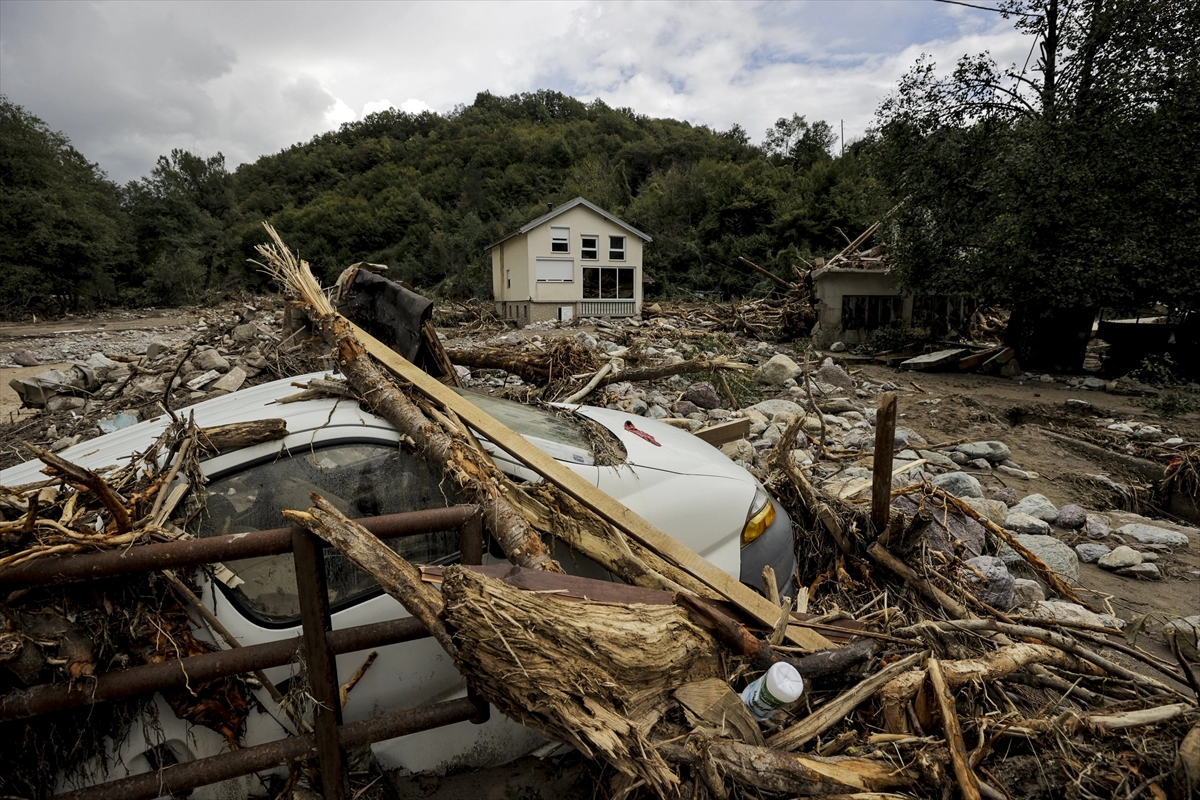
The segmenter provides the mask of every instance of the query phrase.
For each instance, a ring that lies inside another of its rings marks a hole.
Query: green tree
[[[903,279],[916,291],[970,295],[1011,307],[1009,338],[1027,367],[1078,368],[1097,308],[1129,309],[1157,304],[1195,309],[1200,298],[1200,275],[1190,255],[1200,243],[1198,190],[1200,65],[1194,45],[1200,38],[1200,5],[1169,0],[1011,0],[1002,7],[1040,52],[1032,68],[1001,70],[986,54],[962,58],[949,76],[940,74],[931,60],[921,58],[879,110],[879,140],[875,153],[877,174],[901,206],[892,219],[891,236]]]
[[[96,165],[87,161],[62,134],[50,130],[44,122],[0,94],[0,309],[9,310],[55,302],[73,309],[83,300],[105,301],[114,297],[114,278],[130,260],[129,224],[119,207],[117,189]]]
[[[792,118],[779,118],[773,127],[766,132],[763,147],[765,151],[783,163],[787,163],[798,169],[806,169],[814,164],[831,158],[830,150],[837,140],[837,136],[828,123],[822,120],[809,124],[804,116],[794,113]]]

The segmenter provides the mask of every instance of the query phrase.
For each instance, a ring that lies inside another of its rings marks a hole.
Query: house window
[[[599,235],[581,235],[581,250],[580,257],[584,260],[598,260],[598,245]]]
[[[511,289],[511,270],[506,270],[506,288]]]
[[[555,226],[551,228],[551,251],[557,253],[569,253],[569,245],[570,231],[569,227],[557,227]]]
[[[606,299],[634,299],[634,268],[620,267],[583,267],[583,299],[593,300]]]
[[[609,236],[609,252],[608,257],[610,261],[621,261],[625,260],[625,236]]]
[[[573,260],[567,259],[537,258],[536,263],[536,281],[541,282],[569,282],[573,280]]]

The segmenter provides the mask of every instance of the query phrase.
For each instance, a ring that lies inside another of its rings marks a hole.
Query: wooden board
[[[745,438],[749,436],[750,418],[741,418],[699,430],[695,432],[695,436],[717,447],[723,444]]]
[[[1015,355],[1015,350],[1006,346],[982,363],[981,368],[984,372],[990,372],[995,371],[1012,359]]]
[[[996,347],[971,354],[959,360],[957,368],[961,371],[966,371],[973,370],[979,367],[994,356],[1006,348],[1000,347]]]
[[[968,351],[964,348],[956,348],[938,351],[908,359],[900,364],[900,369],[917,370],[931,370],[957,363],[963,354]]]
[[[463,422],[524,465],[554,483],[574,499],[623,532],[712,588],[769,629],[773,629],[782,612],[779,608],[610,496],[536,447],[527,440],[402,357],[354,324],[350,323],[356,338],[371,355],[394,374],[410,383],[425,396],[447,409],[453,410]],[[806,636],[789,629],[787,638],[799,647],[814,650],[831,648],[833,644],[820,635]]]

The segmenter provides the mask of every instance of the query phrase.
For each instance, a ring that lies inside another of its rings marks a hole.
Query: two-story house
[[[575,316],[630,316],[640,313],[642,304],[642,246],[652,238],[579,196],[524,225],[520,229],[490,245],[493,269],[493,291],[497,314],[520,324],[552,319],[569,319]]]

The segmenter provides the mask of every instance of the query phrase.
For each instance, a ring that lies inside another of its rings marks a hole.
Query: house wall
[[[583,206],[577,206],[519,236],[513,238],[493,248],[493,285],[498,313],[505,316],[506,305],[528,302],[528,322],[558,318],[560,306],[571,306],[575,315],[579,315],[579,303],[583,298],[583,270],[585,266],[633,267],[634,313],[640,313],[643,296],[642,277],[643,239]],[[537,281],[536,265],[538,257],[570,260],[571,264],[571,281]],[[551,230],[554,226],[570,228],[569,249],[567,253],[552,252]],[[586,234],[599,236],[598,259],[585,261],[581,260],[581,237]],[[625,236],[625,260],[613,261],[608,258],[608,238],[611,234]],[[505,286],[505,270],[511,270],[512,287]]]
[[[814,346],[826,347],[837,340],[856,345],[870,333],[857,330],[842,330],[843,299],[847,296],[875,296],[896,297],[902,295],[894,275],[882,271],[831,267],[816,270],[813,274],[814,293],[818,302],[819,330],[814,337]],[[913,301],[911,297],[904,297],[901,319],[908,324],[912,321]]]

